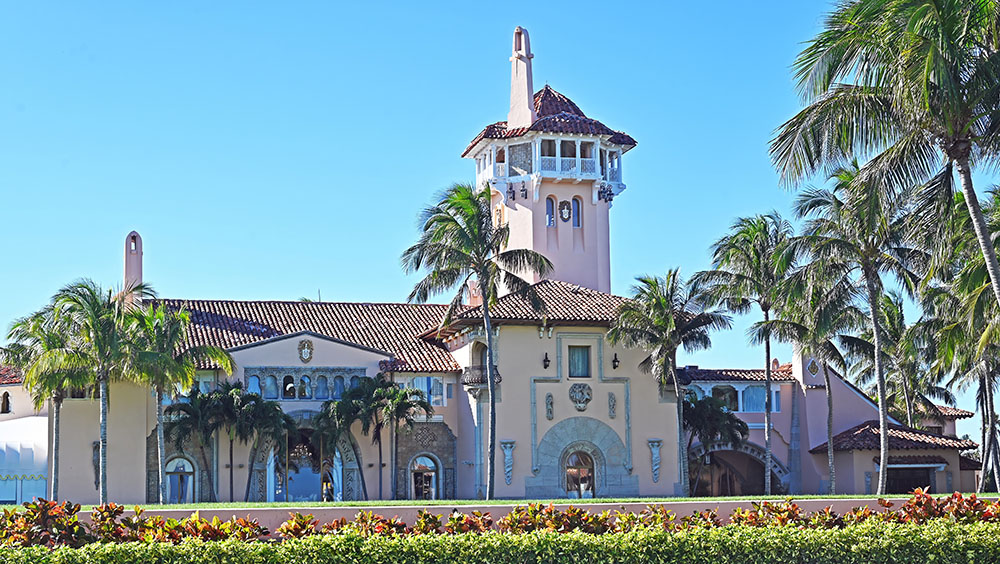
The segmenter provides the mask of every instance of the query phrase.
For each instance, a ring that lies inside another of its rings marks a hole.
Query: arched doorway
[[[167,503],[173,504],[186,503],[193,503],[197,498],[195,494],[195,484],[196,468],[193,462],[185,457],[176,457],[166,463]]]
[[[595,490],[595,465],[593,457],[584,451],[576,450],[568,455],[564,464],[565,472],[565,481],[567,497],[579,499],[593,498]]]
[[[730,443],[713,443],[707,447],[703,444],[691,448],[689,468],[691,474],[690,495],[694,497],[708,496],[713,497],[728,496],[764,495],[764,466],[765,452],[763,448],[753,443],[745,443],[734,448]],[[776,458],[772,457],[772,493],[779,494],[787,492],[789,470]]]
[[[440,474],[439,465],[435,459],[428,454],[424,453],[415,457],[410,464],[411,490],[411,498],[421,500],[433,500],[438,498]]]

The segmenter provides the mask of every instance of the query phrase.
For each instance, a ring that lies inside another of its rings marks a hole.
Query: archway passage
[[[320,437],[313,429],[301,428],[287,435],[287,453],[276,452],[274,462],[274,481],[275,487],[273,499],[277,501],[340,501],[344,500],[343,475],[343,463],[339,449],[329,453],[320,443]]]
[[[764,464],[756,458],[746,453],[732,450],[716,450],[691,461],[690,467],[691,475],[690,493],[694,497],[706,497],[764,495]],[[772,493],[779,494],[784,493],[780,477],[772,471]]]

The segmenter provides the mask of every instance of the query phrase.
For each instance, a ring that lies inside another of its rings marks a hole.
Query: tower
[[[461,155],[476,162],[476,185],[491,190],[495,221],[508,223],[511,231],[507,247],[532,249],[546,256],[555,266],[547,277],[610,293],[609,212],[613,199],[624,190],[621,165],[622,155],[637,145],[633,138],[585,115],[572,100],[547,85],[533,94],[532,54],[527,30],[518,26],[514,31],[511,60],[511,89],[508,119],[488,126],[479,133]]]
[[[127,236],[125,241],[123,279],[124,287],[134,286],[143,283],[142,260],[142,240],[140,235],[136,231],[132,231]]]

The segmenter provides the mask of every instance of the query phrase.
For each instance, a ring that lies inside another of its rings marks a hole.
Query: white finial
[[[511,63],[511,83],[510,106],[507,122],[508,129],[528,127],[538,118],[534,106],[533,93],[532,61],[533,55],[530,48],[530,42],[527,30],[519,26],[514,29]]]

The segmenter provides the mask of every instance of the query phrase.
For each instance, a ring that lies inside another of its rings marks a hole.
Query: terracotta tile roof
[[[949,437],[890,423],[889,428],[889,448],[893,450],[924,449],[950,449],[969,450],[979,446],[972,441]],[[838,451],[861,450],[876,450],[880,449],[879,438],[879,424],[877,420],[870,420],[837,434],[833,439],[834,450]],[[826,442],[810,450],[811,453],[821,453],[826,452]]]
[[[448,351],[436,341],[417,337],[426,327],[438,324],[448,306],[392,303],[357,303],[323,302],[198,300],[165,299],[159,301],[173,308],[186,307],[191,313],[190,345],[213,345],[228,349],[303,331],[308,331],[369,348],[391,352],[395,357],[386,369],[403,372],[456,372],[461,369]]]
[[[973,417],[975,413],[971,411],[964,410],[959,408],[944,405],[934,404],[941,417],[951,420],[969,418]]]
[[[21,384],[23,381],[23,377],[19,370],[12,366],[0,365],[0,385],[8,385]]]
[[[544,306],[544,313],[535,312],[528,300],[521,294],[509,294],[499,299],[490,310],[493,322],[511,322],[540,323],[544,318],[547,323],[569,323],[599,325],[604,326],[609,325],[616,316],[619,306],[627,300],[626,298],[555,280],[543,280],[533,285]],[[455,320],[458,325],[467,322],[479,323],[482,314],[480,306],[467,308],[456,315]]]
[[[530,131],[607,136],[609,142],[624,146],[628,150],[637,144],[633,138],[625,133],[613,130],[597,120],[587,117],[570,99],[546,85],[543,89],[535,93],[534,102],[538,118],[530,127],[512,129],[508,130],[506,121],[500,121],[486,126],[470,143],[462,153],[463,158],[483,139],[504,139],[523,136]]]
[[[908,465],[925,464],[948,464],[948,461],[944,457],[936,455],[904,455],[900,456],[889,456],[889,465],[900,465],[904,464]],[[874,456],[873,460],[877,463],[879,462],[879,458]]]
[[[959,460],[960,464],[960,470],[967,471],[981,470],[982,466],[981,462],[972,458],[965,456],[960,456]]]
[[[678,369],[682,381],[688,380],[693,382],[704,381],[765,381],[765,369],[706,369],[693,366],[689,366]],[[792,374],[792,365],[789,363],[772,370],[772,381],[794,381]]]

